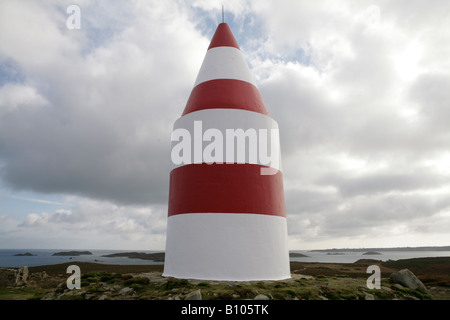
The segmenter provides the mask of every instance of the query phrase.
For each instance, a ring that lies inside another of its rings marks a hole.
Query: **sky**
[[[165,250],[172,124],[181,116],[214,31],[222,19],[221,6],[225,5],[225,17],[255,78],[270,115],[279,123],[290,250],[450,245],[450,43],[450,1],[362,0],[305,1],[241,0],[226,1],[136,0],[124,1],[90,0],[1,0],[0,5],[0,248],[36,248]],[[69,29],[66,23],[72,14],[66,10],[72,3],[80,7],[80,29]]]

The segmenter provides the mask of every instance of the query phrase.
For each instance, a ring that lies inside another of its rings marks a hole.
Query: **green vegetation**
[[[182,300],[190,293],[200,289],[203,300],[233,300],[252,299],[261,294],[269,299],[284,300],[319,300],[323,299],[336,300],[361,300],[372,298],[376,300],[409,299],[426,300],[435,298],[442,299],[450,299],[450,288],[441,285],[435,291],[431,285],[427,291],[410,289],[390,283],[389,274],[403,268],[411,269],[424,282],[449,284],[449,273],[450,258],[433,259],[410,259],[403,261],[378,262],[382,270],[381,289],[368,289],[366,285],[368,265],[372,264],[373,260],[361,260],[353,264],[291,263],[292,278],[280,281],[246,281],[242,282],[193,280],[161,277],[161,271],[152,266],[121,266],[85,264],[80,266],[82,273],[80,290],[69,290],[66,285],[67,275],[64,271],[64,265],[49,266],[49,272],[43,275],[44,266],[36,271],[32,269],[26,286],[16,287],[12,284],[8,286],[0,286],[0,300],[56,299],[61,300],[95,300],[99,299],[122,300],[134,299],[149,300]]]
[[[38,290],[34,288],[0,288],[0,300],[39,300],[45,295],[46,291],[47,290]]]
[[[171,278],[166,282],[165,286],[165,290],[171,290],[175,288],[180,288],[190,287],[188,280],[184,279],[179,279]]]

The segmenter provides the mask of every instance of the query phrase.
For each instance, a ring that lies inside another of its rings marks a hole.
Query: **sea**
[[[135,252],[154,253],[163,251],[147,250],[117,250],[73,249],[0,249],[0,267],[7,267],[16,268],[24,266],[36,266],[58,264],[69,262],[89,262],[103,264],[130,265],[140,265],[163,264],[163,262],[133,258],[123,257],[104,257],[104,255],[127,252]],[[450,251],[417,251],[403,250],[394,251],[391,249],[386,251],[380,250],[375,251],[381,254],[373,255],[364,255],[365,251],[344,251],[340,252],[330,251],[291,251],[291,253],[301,253],[307,257],[291,257],[289,261],[308,262],[345,263],[352,263],[360,259],[372,259],[384,261],[426,257],[450,257]],[[89,251],[93,255],[67,256],[53,256],[54,253],[68,251]],[[16,256],[16,254],[23,254],[30,253],[34,256]]]
[[[360,251],[342,251],[338,252],[332,251],[327,252],[325,251],[292,251],[290,252],[300,253],[305,255],[308,257],[291,257],[289,261],[310,262],[339,263],[352,263],[362,259],[371,259],[384,261],[391,260],[396,260],[416,258],[441,257],[450,257],[450,251],[444,251],[440,250],[432,251],[420,251],[422,250],[414,251],[407,250],[403,251],[401,250],[395,251],[390,249],[385,251],[381,250],[376,250],[376,252],[380,254],[370,255],[365,255],[364,253],[374,250]]]
[[[19,267],[26,266],[30,267],[35,266],[59,264],[69,262],[89,262],[103,264],[128,265],[140,265],[163,264],[163,262],[157,262],[152,260],[136,259],[125,257],[104,257],[104,255],[127,252],[137,252],[152,253],[161,252],[163,251],[135,250],[102,250],[80,249],[0,249],[0,267],[10,267],[14,268]],[[68,252],[71,251],[89,251],[93,255],[65,256],[54,256],[53,254],[60,252]],[[23,254],[25,253],[30,253],[34,256],[16,256],[16,254]]]

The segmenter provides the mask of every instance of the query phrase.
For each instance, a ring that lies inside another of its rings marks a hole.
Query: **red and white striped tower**
[[[228,24],[220,23],[214,35],[183,113],[174,125],[172,154],[182,146],[187,147],[180,153],[170,176],[170,186],[164,276],[195,279],[244,281],[253,280],[277,280],[289,278],[290,274],[283,182],[279,158],[269,163],[261,157],[254,157],[255,151],[263,147],[264,142],[271,141],[270,151],[279,155],[278,125],[269,115],[259,91]],[[229,142],[229,129],[248,133],[244,157],[236,140]],[[250,131],[258,133],[272,132],[265,141],[260,135],[257,143]],[[233,151],[227,150],[232,145]]]

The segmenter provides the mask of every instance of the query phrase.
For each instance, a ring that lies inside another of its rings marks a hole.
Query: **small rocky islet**
[[[27,253],[18,253],[13,256],[35,256],[35,255],[29,252],[25,252]]]
[[[52,255],[53,256],[73,256],[88,255],[92,255],[92,252],[88,251],[63,251],[61,252],[57,252]]]
[[[101,256],[103,257],[107,257],[111,258],[116,257],[127,257],[132,259],[136,259],[151,260],[159,262],[163,262],[165,258],[165,253],[163,252],[152,253],[136,252],[123,252],[121,253],[116,253],[104,255]]]
[[[362,254],[363,255],[381,255],[381,253],[374,251],[369,251]]]
[[[289,255],[290,258],[306,257],[310,257],[306,255],[301,253],[294,252],[290,252]]]

